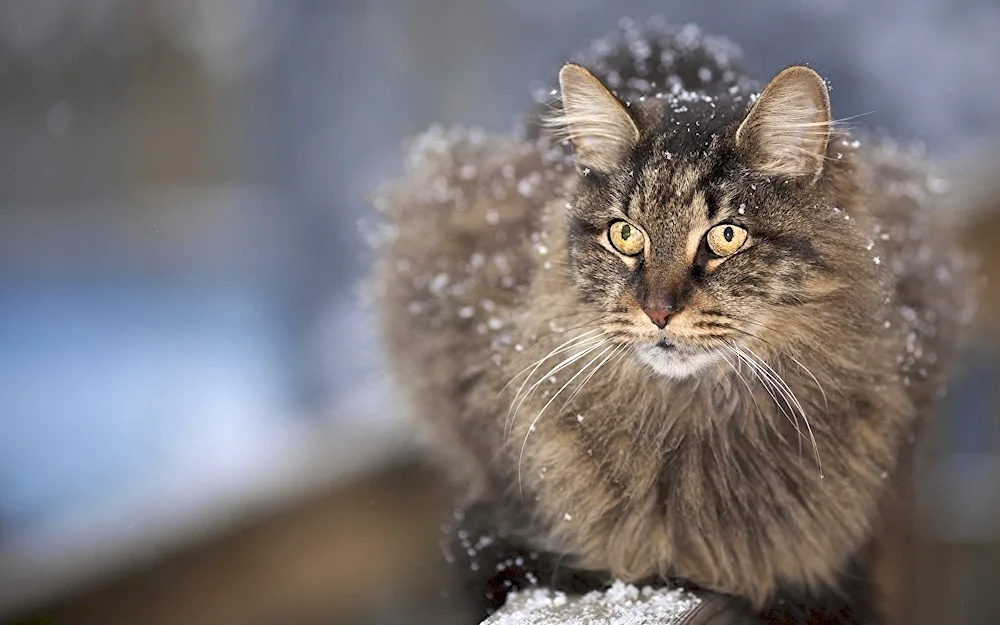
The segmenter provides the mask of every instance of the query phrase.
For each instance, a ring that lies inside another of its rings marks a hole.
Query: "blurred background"
[[[430,584],[439,571],[435,542],[445,500],[439,481],[414,456],[403,414],[381,369],[374,325],[357,295],[369,258],[355,226],[366,213],[364,198],[379,182],[402,171],[401,141],[433,124],[472,124],[503,134],[532,103],[531,90],[550,80],[568,55],[628,16],[641,20],[654,13],[734,39],[763,79],[792,62],[808,62],[831,81],[835,117],[868,113],[860,123],[924,145],[956,175],[958,191],[969,197],[965,242],[984,255],[985,291],[975,335],[918,479],[918,547],[901,554],[913,579],[899,608],[917,623],[1000,623],[1000,344],[1000,200],[969,181],[1000,175],[1000,3],[995,0],[758,0],[752,4],[735,0],[481,0],[3,0],[0,4],[0,566],[0,623],[40,617],[61,624],[445,623]]]

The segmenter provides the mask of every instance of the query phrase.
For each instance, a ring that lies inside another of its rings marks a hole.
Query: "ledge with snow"
[[[511,594],[503,608],[485,621],[481,625],[735,625],[744,621],[735,608],[723,597],[708,594],[702,595],[681,588],[669,589],[642,588],[616,581],[609,589],[576,596],[544,589],[533,589]]]

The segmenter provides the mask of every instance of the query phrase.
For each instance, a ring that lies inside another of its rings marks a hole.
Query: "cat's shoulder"
[[[562,152],[548,154],[544,145],[521,138],[496,136],[477,129],[435,127],[415,138],[409,147],[404,175],[384,185],[372,201],[381,216],[377,246],[380,261],[376,291],[386,308],[410,324],[425,324],[428,329],[454,328],[456,335],[477,340],[499,322],[501,312],[515,304],[537,267],[539,255],[530,251],[538,245],[546,214],[561,193],[564,178]]]
[[[497,226],[554,197],[561,186],[566,165],[563,155],[541,142],[515,137],[494,135],[477,128],[434,126],[412,140],[407,148],[404,174],[383,186],[372,200],[376,210],[395,222],[413,220],[440,225],[441,220],[457,228],[476,229],[480,225]]]

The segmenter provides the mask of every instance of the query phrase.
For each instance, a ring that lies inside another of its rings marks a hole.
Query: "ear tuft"
[[[831,121],[828,91],[825,82],[814,70],[803,66],[792,66],[782,71],[769,83],[756,101],[736,133],[736,147],[747,154],[751,166],[764,173],[797,178],[807,177],[814,182],[822,172],[831,130]]]
[[[580,168],[590,168],[600,171],[608,171],[617,166],[639,139],[638,128],[626,109],[604,85],[590,72],[581,66],[567,63],[560,72],[559,79],[562,96],[562,109],[546,120],[547,125],[557,134],[567,138],[574,144],[576,164]]]

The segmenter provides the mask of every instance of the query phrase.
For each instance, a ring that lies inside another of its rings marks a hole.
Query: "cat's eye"
[[[709,248],[714,254],[720,257],[726,257],[731,255],[738,251],[745,243],[748,235],[747,231],[743,228],[732,224],[721,224],[709,230],[706,236],[706,240]]]
[[[623,221],[617,221],[612,223],[609,229],[609,239],[613,247],[622,254],[628,256],[633,256],[641,253],[644,249],[645,242],[643,233],[633,226]]]

